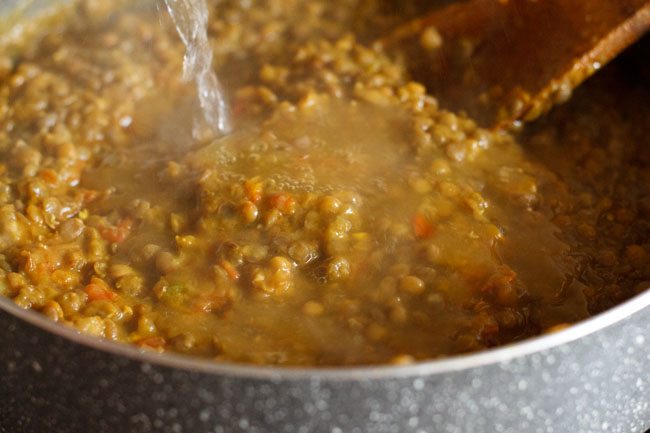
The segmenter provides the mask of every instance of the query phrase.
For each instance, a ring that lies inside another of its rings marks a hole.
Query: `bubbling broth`
[[[169,1],[176,22],[159,21],[154,9],[137,10],[83,1],[51,31],[43,27],[42,37],[25,39],[20,56],[0,57],[0,293],[20,305],[87,334],[161,352],[168,351],[240,363],[315,366],[401,364],[482,350],[560,329],[621,302],[649,286],[648,227],[648,160],[646,90],[627,88],[630,124],[619,121],[607,89],[576,95],[576,102],[517,137],[482,129],[464,115],[444,110],[422,85],[412,81],[400,61],[364,43],[404,19],[393,2],[288,0],[224,1],[208,3],[212,11],[206,39],[201,26],[188,25],[190,2]],[[218,75],[227,85],[231,102],[229,122],[233,132],[207,141],[192,135],[194,88],[180,73],[189,64],[200,65],[191,71]],[[176,33],[211,52],[201,59],[187,53]]]

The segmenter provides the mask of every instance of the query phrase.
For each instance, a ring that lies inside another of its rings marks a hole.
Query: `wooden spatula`
[[[650,27],[650,0],[466,0],[434,11],[424,17],[401,26],[380,42],[388,48],[397,47],[409,57],[407,61],[415,78],[425,83],[446,108],[465,111],[483,126],[499,128],[511,128],[536,118],[556,104],[567,100],[574,88],[644,34]]]

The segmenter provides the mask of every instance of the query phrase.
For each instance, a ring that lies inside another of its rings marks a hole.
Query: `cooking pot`
[[[650,290],[620,305],[565,330],[492,350],[406,366],[338,368],[280,368],[237,365],[168,354],[159,354],[85,336],[0,297],[0,433],[115,433],[146,432],[233,433],[237,432],[308,433],[589,433],[604,432],[641,433],[650,426]],[[39,1],[22,11],[31,15],[52,2]],[[16,0],[2,1],[0,15],[15,10]]]

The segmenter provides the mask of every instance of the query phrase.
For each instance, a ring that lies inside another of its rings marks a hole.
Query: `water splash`
[[[164,0],[167,9],[175,25],[177,31],[186,48],[184,59],[183,79],[188,82],[193,80],[197,87],[197,94],[205,122],[218,135],[223,135],[231,132],[231,127],[227,102],[221,85],[216,74],[212,68],[213,53],[208,41],[207,31],[208,27],[208,9],[206,0]]]

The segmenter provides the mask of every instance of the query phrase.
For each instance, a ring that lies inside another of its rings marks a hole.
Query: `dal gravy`
[[[0,56],[0,294],[84,333],[145,348],[244,363],[316,366],[406,363],[481,350],[556,330],[613,306],[650,285],[648,139],[647,89],[633,89],[627,109],[635,122],[620,113],[607,86],[592,86],[518,137],[479,129],[470,118],[443,110],[423,86],[410,80],[403,64],[365,42],[404,19],[372,1],[259,0],[246,5],[236,1],[213,2],[209,27],[219,76],[229,90],[234,133],[222,138],[197,142],[191,135],[197,106],[194,89],[181,79],[183,49],[169,22],[154,11],[118,7],[87,0],[37,36],[16,42]]]

